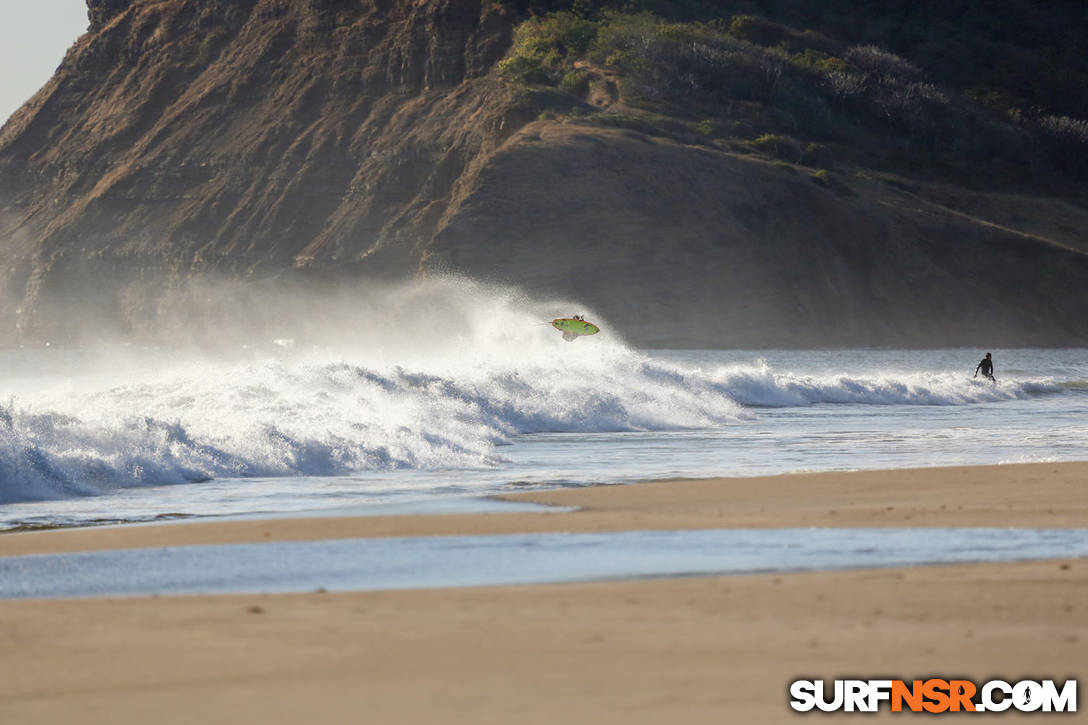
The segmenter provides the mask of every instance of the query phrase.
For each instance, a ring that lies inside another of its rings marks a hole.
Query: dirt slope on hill
[[[985,196],[926,187],[917,190],[962,207],[1019,208],[1026,217],[1018,229],[947,208],[912,191],[861,178],[824,185],[802,170],[633,133],[553,124],[532,124],[490,158],[472,193],[436,237],[425,263],[471,270],[500,280],[515,277],[533,291],[556,291],[596,303],[608,318],[630,321],[630,336],[642,343],[684,347],[706,343],[765,346],[985,344],[1040,344],[1084,335],[1077,318],[1086,310],[1081,286],[1086,269],[1083,242],[1073,230],[1027,230],[1062,211],[1088,222],[1081,210],[1048,200]],[[997,212],[988,217],[1012,223]]]

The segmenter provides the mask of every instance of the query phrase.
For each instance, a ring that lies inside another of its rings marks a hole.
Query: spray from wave
[[[9,379],[11,402],[0,410],[0,502],[89,495],[120,487],[188,482],[224,477],[324,476],[371,470],[480,468],[501,464],[500,447],[522,433],[658,430],[711,427],[738,421],[745,413],[710,379],[648,360],[606,330],[591,341],[565,342],[546,322],[555,316],[590,312],[561,302],[537,303],[507,289],[498,289],[459,279],[438,279],[377,288],[304,293],[266,290],[258,298],[224,303],[222,287],[189,290],[159,318],[157,346],[139,347],[121,339],[80,351],[22,350],[24,370]]]
[[[949,405],[1000,400],[1050,392],[1046,381],[981,385],[951,374],[801,376],[758,362],[706,370],[633,351],[592,311],[564,301],[541,302],[517,293],[455,277],[393,285],[309,289],[244,285],[234,282],[196,283],[164,293],[139,344],[103,323],[96,343],[77,350],[41,349],[4,352],[8,403],[0,406],[0,503],[90,495],[121,488],[239,477],[326,476],[377,470],[464,470],[502,466],[502,446],[522,434],[545,432],[598,432],[712,429],[753,418],[751,407],[801,406],[827,403]],[[604,331],[591,339],[565,343],[546,321],[577,312],[600,322]]]

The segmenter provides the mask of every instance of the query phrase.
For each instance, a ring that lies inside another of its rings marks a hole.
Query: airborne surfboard
[[[600,331],[600,328],[593,324],[580,319],[566,318],[559,318],[551,321],[551,325],[563,333],[563,339],[569,342],[574,340],[581,336],[586,336],[596,334]]]

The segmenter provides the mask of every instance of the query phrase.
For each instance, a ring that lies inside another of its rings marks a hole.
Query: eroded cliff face
[[[47,85],[0,130],[0,341],[76,338],[94,320],[119,317],[136,329],[153,324],[162,292],[197,274],[255,279],[298,274],[325,279],[389,277],[456,271],[582,302],[636,343],[668,346],[947,345],[1088,344],[1086,211],[1052,199],[987,194],[931,184],[889,185],[842,171],[832,185],[804,170],[645,134],[543,120],[494,71],[510,42],[513,21],[493,2],[446,0],[89,0],[90,26]]]
[[[67,55],[52,81],[4,126],[0,139],[0,181],[5,255],[11,260],[4,283],[8,309],[27,334],[44,323],[76,319],[55,311],[77,297],[86,305],[113,307],[150,279],[210,270],[236,275],[271,274],[291,267],[351,273],[361,265],[381,275],[411,273],[468,168],[502,139],[511,107],[504,88],[485,76],[509,44],[510,21],[480,2],[451,1],[235,0],[89,0],[91,27]]]

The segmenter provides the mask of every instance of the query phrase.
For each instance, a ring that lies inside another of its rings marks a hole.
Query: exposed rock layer
[[[1086,211],[1056,200],[990,196],[928,185],[905,190],[853,177],[829,186],[816,183],[805,172],[635,133],[540,121],[492,71],[509,44],[513,21],[490,2],[411,0],[89,0],[90,24],[49,83],[0,131],[0,246],[7,262],[0,277],[5,340],[72,335],[94,313],[119,314],[137,325],[154,303],[156,290],[205,271],[257,278],[297,271],[317,276],[387,277],[453,270],[580,300],[641,344],[689,346],[1088,344],[1088,298],[1079,288],[1088,275]]]

